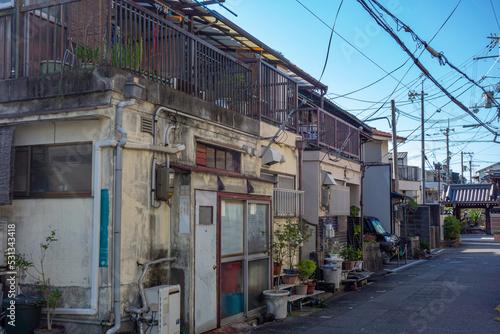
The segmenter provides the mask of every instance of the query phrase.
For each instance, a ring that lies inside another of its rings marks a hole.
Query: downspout
[[[109,334],[116,333],[119,329],[121,325],[121,308],[120,291],[121,279],[120,275],[121,265],[121,213],[122,191],[123,148],[127,142],[127,133],[126,129],[122,127],[123,117],[123,108],[126,106],[130,106],[135,104],[135,99],[129,99],[131,100],[118,102],[116,116],[116,130],[122,135],[116,149],[116,153],[115,176],[116,174],[114,201],[114,239],[113,260],[114,288],[113,294],[114,304],[114,318],[115,326],[110,329],[105,333]]]
[[[364,212],[363,187],[363,183],[365,175],[366,167],[366,166],[363,160],[361,163],[361,177],[360,194],[361,192],[360,199],[360,206],[361,224],[360,222],[361,228],[361,248],[363,251],[364,241]]]
[[[101,197],[101,149],[105,147],[116,147],[118,143],[114,140],[106,140],[102,141],[94,142],[94,150],[93,173],[94,173],[93,186],[94,197],[93,202],[93,220],[92,245],[91,268],[91,278],[90,307],[86,309],[70,308],[57,308],[55,312],[62,315],[66,314],[81,315],[85,315],[89,316],[97,314],[98,306],[98,267],[99,259],[100,225]]]

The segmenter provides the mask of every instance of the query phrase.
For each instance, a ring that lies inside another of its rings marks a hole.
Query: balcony
[[[274,189],[273,208],[273,216],[278,217],[297,217],[302,215],[304,210],[303,206],[304,200],[304,191],[286,189],[276,188]]]
[[[301,108],[299,111],[299,134],[311,144],[329,148],[339,152],[343,155],[353,158],[359,159],[360,155],[360,134],[358,129],[318,107],[313,107],[309,108]]]
[[[398,166],[399,174],[399,178],[400,180],[411,181],[419,181],[421,180],[420,175],[420,168],[412,166],[400,165]]]
[[[184,29],[178,19],[164,14],[161,9],[152,11],[131,0],[62,0],[35,4],[3,10],[0,17],[0,80],[31,76],[61,71],[69,71],[103,65],[121,68],[135,74],[253,118],[281,125],[291,110],[297,106],[297,82],[264,61],[252,59],[246,64]],[[293,117],[286,126],[297,133],[297,120]]]

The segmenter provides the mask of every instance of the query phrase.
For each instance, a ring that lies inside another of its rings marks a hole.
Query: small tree
[[[281,224],[276,222],[277,229],[273,233],[271,240],[268,254],[273,253],[273,260],[281,264],[282,264],[287,256],[289,259],[288,263],[291,270],[292,264],[300,246],[310,238],[311,234],[306,221],[302,220],[293,223],[291,219],[287,219],[285,223]]]
[[[47,307],[47,328],[50,332],[52,329],[52,319],[55,314],[55,310],[61,298],[62,294],[60,290],[53,287],[44,270],[44,262],[49,248],[52,243],[58,240],[56,237],[56,231],[52,230],[49,236],[45,237],[45,243],[40,243],[40,251],[39,266],[34,266],[32,255],[26,257],[21,254],[15,254],[15,262],[16,266],[27,273],[31,277],[36,280],[35,283],[37,285],[38,289],[42,296],[41,305]]]

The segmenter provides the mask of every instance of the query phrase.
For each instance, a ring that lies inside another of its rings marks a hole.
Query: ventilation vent
[[[153,134],[153,119],[151,118],[147,118],[141,117],[141,132],[145,132],[148,133]]]

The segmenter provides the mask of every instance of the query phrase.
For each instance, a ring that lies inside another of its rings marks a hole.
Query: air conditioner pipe
[[[143,280],[150,265],[157,264],[165,262],[171,262],[177,259],[174,257],[169,257],[167,258],[162,258],[155,260],[147,262],[142,265],[143,269],[139,279],[138,284],[141,300],[143,306],[139,308],[135,307],[125,307],[124,310],[125,312],[132,313],[138,315],[143,313],[147,313],[149,310],[147,299],[145,294]],[[139,333],[142,333],[142,320],[148,320],[148,318],[141,317],[138,319]]]
[[[156,179],[156,151],[153,155],[151,170],[151,197],[150,201],[151,203],[151,207],[154,207],[155,201]],[[156,109],[153,119],[153,145],[156,146],[157,144],[157,124],[159,117],[159,113],[162,111],[168,112],[169,110],[168,108],[161,106]],[[165,136],[165,146],[168,146],[168,135],[170,130],[172,126],[167,129]],[[169,155],[167,155],[167,167],[169,167]]]
[[[119,329],[121,325],[121,300],[120,291],[121,279],[120,275],[121,265],[121,214],[122,190],[123,148],[127,142],[127,132],[125,128],[123,128],[123,108],[126,106],[130,106],[135,104],[135,99],[132,99],[120,102],[117,106],[116,119],[116,129],[122,135],[116,149],[116,162],[114,171],[116,176],[115,184],[114,205],[114,224],[113,235],[114,239],[113,252],[113,270],[114,276],[113,285],[114,283],[113,292],[115,325],[105,333],[110,334],[116,333]]]

